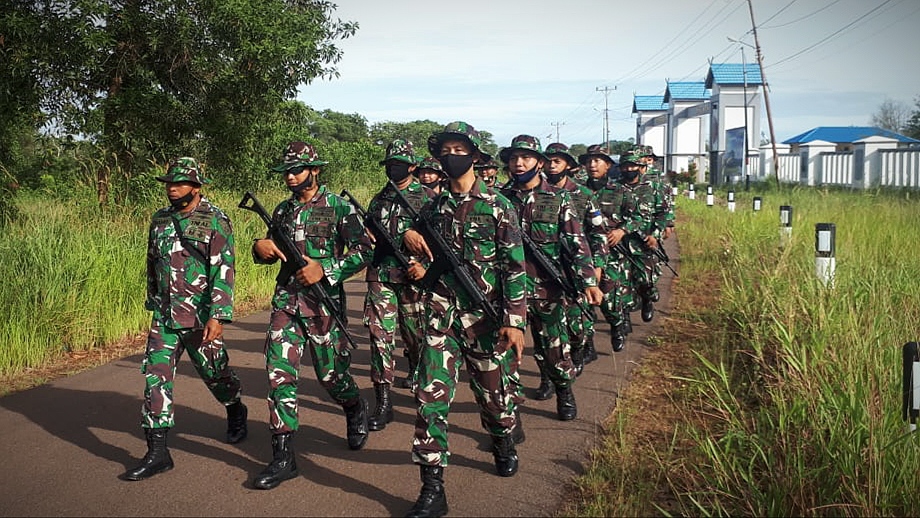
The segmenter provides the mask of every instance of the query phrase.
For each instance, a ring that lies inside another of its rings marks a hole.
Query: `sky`
[[[635,138],[636,118],[632,111],[633,95],[663,95],[668,81],[704,81],[711,63],[738,63],[756,61],[747,0],[527,0],[472,0],[445,2],[434,0],[336,0],[334,17],[359,23],[357,34],[335,44],[344,51],[336,78],[303,85],[297,98],[316,109],[362,114],[369,123],[428,119],[443,123],[461,119],[492,134],[500,147],[519,134],[534,134],[546,144],[558,140],[569,144],[602,142],[604,135],[605,102],[611,140]],[[920,93],[920,0],[752,0],[777,142],[819,126],[865,126],[886,98],[903,103],[913,110]],[[762,105],[762,135],[769,136],[766,113]]]

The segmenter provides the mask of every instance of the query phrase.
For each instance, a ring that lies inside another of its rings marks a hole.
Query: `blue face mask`
[[[529,170],[522,173],[515,173],[514,178],[515,182],[519,184],[526,184],[535,177],[538,173],[538,168],[539,167],[535,166]]]

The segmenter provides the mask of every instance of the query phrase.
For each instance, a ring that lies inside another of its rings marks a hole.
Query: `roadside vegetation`
[[[908,516],[920,514],[920,453],[901,416],[901,346],[920,337],[920,256],[909,249],[919,240],[917,192],[838,191],[786,187],[782,189],[737,194],[737,212],[726,211],[724,190],[715,207],[706,207],[704,198],[679,200],[680,277],[675,287],[675,309],[622,397],[585,475],[576,481],[576,496],[560,513],[587,516],[664,515],[823,516]],[[833,286],[827,288],[815,275],[815,223],[836,223],[837,267]],[[793,205],[793,239],[786,247],[779,247],[779,205]],[[763,196],[763,210],[755,213],[750,209],[752,195]]]

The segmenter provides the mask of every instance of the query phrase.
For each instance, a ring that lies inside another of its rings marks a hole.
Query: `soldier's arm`
[[[155,268],[156,253],[154,234],[154,226],[152,221],[148,231],[148,238],[146,260],[146,290],[147,292],[145,304],[145,309],[152,310],[155,308],[155,298],[157,294],[158,287]]]
[[[574,211],[570,197],[565,193],[558,193],[563,196],[559,219],[560,239],[565,240],[567,248],[573,252],[573,267],[577,277],[581,279],[582,284],[578,288],[583,289],[590,286],[597,286],[597,281],[594,270],[593,257],[580,219]]]
[[[210,318],[223,322],[231,322],[233,317],[233,305],[235,274],[235,240],[230,220],[225,217],[214,217],[215,223],[212,233],[210,248],[210,256],[209,281],[211,306],[210,311]]]
[[[499,278],[491,281],[502,283],[501,292],[503,297],[502,304],[502,327],[513,327],[523,330],[526,326],[526,274],[524,249],[520,233],[521,227],[516,212],[510,203],[506,201],[500,208],[497,220],[496,239],[496,245],[500,268]]]
[[[609,250],[603,224],[604,220],[601,212],[594,200],[590,199],[586,205],[585,210],[583,227],[584,233],[591,251],[593,264],[594,268],[602,268],[605,264]]]
[[[252,258],[254,263],[266,265],[277,262],[281,253],[276,244],[271,239],[270,234],[267,230],[265,238],[254,240],[251,249]],[[276,221],[280,216],[284,201],[274,209],[272,216],[272,221]]]
[[[373,245],[370,239],[366,234],[355,210],[350,204],[346,203],[336,209],[340,216],[336,224],[336,239],[338,243],[337,248],[342,247],[347,251],[339,258],[333,257],[321,260],[324,273],[330,284],[335,285],[353,276],[364,268],[372,255]]]

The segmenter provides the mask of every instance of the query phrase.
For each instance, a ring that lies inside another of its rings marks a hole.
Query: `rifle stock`
[[[341,193],[356,210],[363,220],[365,228],[369,230],[373,236],[375,241],[374,250],[374,257],[371,264],[376,267],[380,265],[385,257],[391,256],[397,261],[402,268],[407,270],[411,265],[408,257],[401,251],[393,238],[385,227],[380,219],[374,214],[369,214],[353,195],[343,188]]]

